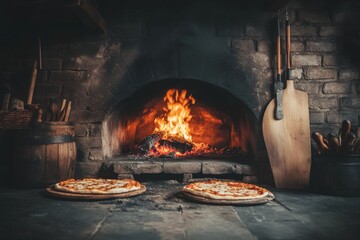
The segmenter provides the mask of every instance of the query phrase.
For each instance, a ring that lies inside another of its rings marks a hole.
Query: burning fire
[[[155,126],[154,132],[160,132],[164,133],[163,139],[168,139],[171,137],[177,139],[184,140],[192,143],[192,137],[190,131],[189,123],[192,117],[191,113],[190,105],[195,103],[195,98],[191,96],[187,96],[187,91],[182,89],[181,93],[178,89],[169,89],[166,94],[164,98],[164,102],[166,103],[166,107],[164,109],[164,114],[154,120]]]
[[[194,155],[215,152],[220,151],[204,143],[196,143],[192,141],[192,136],[191,136],[189,123],[192,118],[191,111],[191,105],[194,105],[196,101],[192,95],[187,95],[187,90],[169,89],[164,98],[166,105],[163,109],[164,113],[160,116],[154,119],[155,129],[151,137],[146,142],[144,150],[150,148],[148,152],[148,156],[172,156],[174,157],[179,156]]]

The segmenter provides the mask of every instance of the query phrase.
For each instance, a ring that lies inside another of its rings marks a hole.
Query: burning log
[[[173,151],[179,152],[183,154],[183,153],[191,151],[193,147],[193,144],[185,140],[181,140],[173,138],[168,138],[170,139],[163,139],[159,141],[160,146],[164,146],[170,148],[175,150]]]
[[[162,139],[163,135],[163,133],[162,132],[159,132],[152,134],[146,137],[138,144],[138,148],[141,152],[145,154],[149,152],[155,145],[158,142]]]

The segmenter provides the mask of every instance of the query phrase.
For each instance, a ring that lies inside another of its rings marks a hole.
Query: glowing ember
[[[154,120],[155,126],[155,132],[163,132],[164,134],[163,139],[168,139],[171,137],[184,140],[192,143],[192,138],[190,132],[189,122],[192,117],[190,114],[191,111],[190,106],[191,104],[195,104],[195,99],[191,95],[187,97],[187,91],[183,89],[180,93],[178,89],[169,89],[164,98],[164,102],[166,103],[166,107],[164,109],[164,114]]]

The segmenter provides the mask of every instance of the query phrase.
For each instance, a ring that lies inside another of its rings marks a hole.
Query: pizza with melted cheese
[[[267,189],[251,184],[241,182],[231,181],[211,180],[206,181],[197,182],[186,185],[183,189],[185,193],[210,199],[223,200],[237,200],[254,199],[266,197],[270,193]]]
[[[82,179],[69,179],[56,183],[54,187],[56,190],[66,192],[84,194],[112,194],[125,193],[141,189],[142,185],[138,182],[134,180],[130,179],[113,179],[91,178],[86,178]]]

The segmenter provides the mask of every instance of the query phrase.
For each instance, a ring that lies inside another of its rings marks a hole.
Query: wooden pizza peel
[[[286,85],[286,89],[284,89],[280,105],[283,111],[282,119],[277,119],[275,113],[278,111],[277,106],[278,102],[274,99],[270,102],[265,111],[262,126],[264,139],[276,187],[279,188],[303,188],[309,185],[311,158],[311,146],[308,101],[308,96],[306,92],[295,90],[293,80],[287,80]],[[288,19],[286,19],[286,40],[287,70],[290,71],[290,25]],[[278,49],[277,53],[278,65],[278,75],[280,68],[280,33],[278,33]]]

